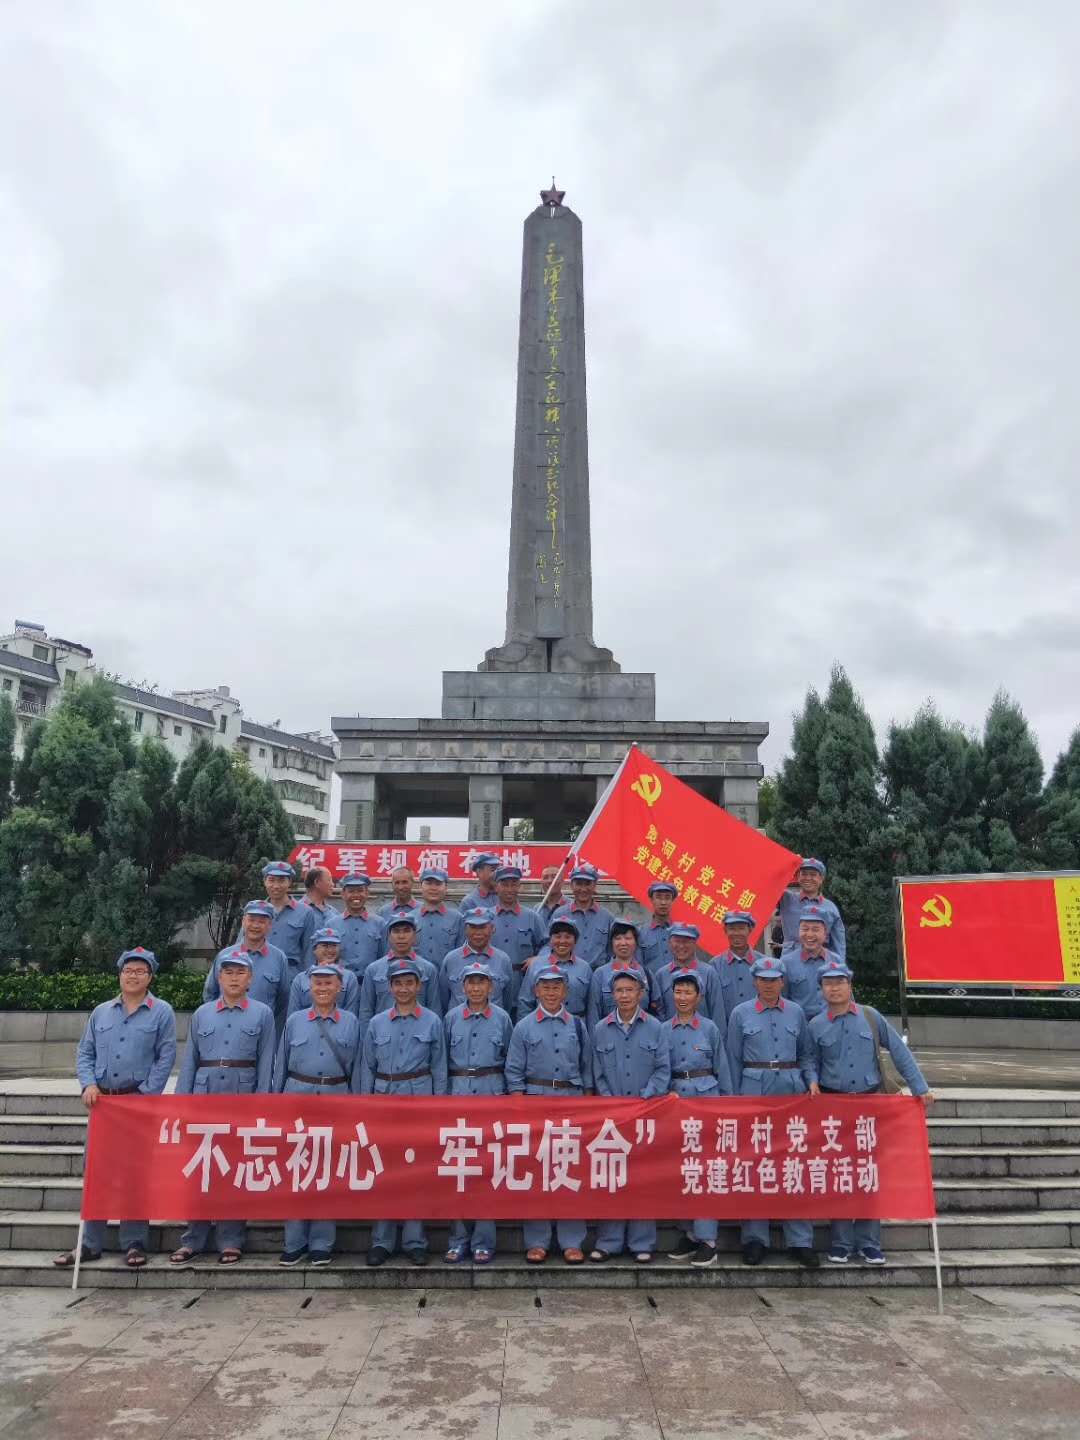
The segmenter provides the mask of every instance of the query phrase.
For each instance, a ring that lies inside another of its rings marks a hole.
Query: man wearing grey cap
[[[207,975],[203,991],[204,1002],[218,999],[220,992],[218,974],[221,963],[227,957],[242,954],[250,959],[254,972],[248,996],[268,1005],[274,1014],[279,1034],[287,1013],[290,982],[289,965],[283,952],[266,940],[274,915],[270,902],[254,900],[245,905],[242,920],[242,939],[218,953]]]

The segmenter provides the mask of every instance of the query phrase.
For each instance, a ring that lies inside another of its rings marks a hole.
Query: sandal
[[[528,1264],[539,1265],[546,1261],[548,1254],[547,1250],[542,1247],[532,1247],[526,1253],[526,1260]]]
[[[581,1249],[575,1247],[571,1247],[563,1250],[563,1258],[566,1264],[571,1265],[578,1265],[584,1263],[585,1257]]]
[[[603,1263],[612,1258],[610,1253],[601,1249],[593,1249],[588,1256],[589,1260],[594,1263]]]
[[[75,1251],[71,1250],[55,1257],[52,1263],[58,1268],[74,1268],[76,1261]],[[80,1258],[81,1264],[101,1260],[101,1252],[94,1252],[83,1246]]]
[[[218,1257],[218,1263],[221,1265],[233,1265],[238,1264],[242,1257],[243,1252],[235,1248],[230,1247],[223,1250]]]
[[[195,1258],[197,1253],[191,1247],[181,1246],[169,1256],[170,1264],[179,1265],[186,1264]]]
[[[463,1250],[455,1248],[451,1248],[444,1254],[444,1263],[451,1264],[460,1264],[465,1260],[467,1252]]]
[[[125,1257],[125,1265],[129,1268],[136,1269],[145,1267],[148,1263],[145,1251],[139,1246],[132,1246],[128,1248]]]
[[[653,1254],[650,1252],[639,1252],[634,1255],[635,1262],[640,1265],[651,1264],[653,1260]]]
[[[483,1249],[473,1251],[473,1257],[474,1263],[484,1265],[489,1264],[493,1258],[493,1252]]]

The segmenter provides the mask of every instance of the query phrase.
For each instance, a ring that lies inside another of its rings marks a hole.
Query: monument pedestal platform
[[[532,818],[537,841],[568,838],[570,826],[584,822],[633,741],[694,788],[751,825],[756,825],[758,785],[763,773],[757,749],[769,731],[766,723],[590,719],[379,718],[335,716],[331,723],[341,745],[337,769],[342,785],[341,827],[343,840],[403,839],[409,816],[468,817],[470,840],[497,841],[511,819]],[[633,681],[641,676],[567,677]],[[535,677],[500,674],[499,684]],[[559,677],[547,674],[539,678],[548,686]],[[482,673],[465,676],[471,681],[488,678]]]

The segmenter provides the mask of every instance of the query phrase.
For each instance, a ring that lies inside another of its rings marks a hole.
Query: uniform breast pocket
[[[606,1027],[607,1033],[601,1035],[594,1043],[594,1051],[597,1056],[609,1056],[613,1054],[615,1049],[615,1041],[613,1036],[610,1031],[610,1027]]]
[[[763,1027],[759,1019],[755,1018],[744,1023],[742,1029],[743,1036],[746,1043],[751,1044],[759,1042],[763,1032]]]
[[[206,1040],[213,1036],[215,1032],[215,1027],[212,1020],[204,1020],[199,1023],[196,1028],[196,1032],[200,1040]]]
[[[244,1038],[254,1046],[257,1042],[261,1034],[261,1026],[253,1022],[248,1022],[241,1025],[241,1032]]]

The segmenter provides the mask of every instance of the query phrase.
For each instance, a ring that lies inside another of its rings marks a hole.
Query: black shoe
[[[682,1263],[690,1261],[695,1255],[699,1247],[690,1235],[683,1233],[674,1249],[667,1253],[667,1258],[672,1261]]]
[[[807,1269],[815,1269],[820,1267],[820,1257],[813,1249],[804,1247],[791,1247],[788,1252],[790,1257],[800,1266]]]
[[[384,1248],[376,1246],[367,1251],[366,1264],[370,1267],[377,1267],[383,1265],[390,1257],[390,1252]]]
[[[742,1259],[744,1264],[751,1266],[760,1265],[766,1253],[766,1248],[759,1240],[751,1240],[742,1245]]]
[[[411,1247],[405,1251],[406,1255],[413,1265],[418,1266],[426,1266],[429,1262],[429,1253],[426,1248],[418,1247]]]
[[[307,1251],[305,1247],[300,1249],[289,1251],[283,1251],[279,1257],[279,1264],[283,1266],[294,1266],[305,1260],[307,1256]]]
[[[332,1257],[330,1251],[312,1251],[309,1255],[309,1264],[314,1267],[325,1267],[331,1265]]]
[[[691,1258],[690,1263],[693,1268],[706,1268],[718,1264],[718,1253],[715,1245],[710,1245],[704,1242],[699,1245]]]

